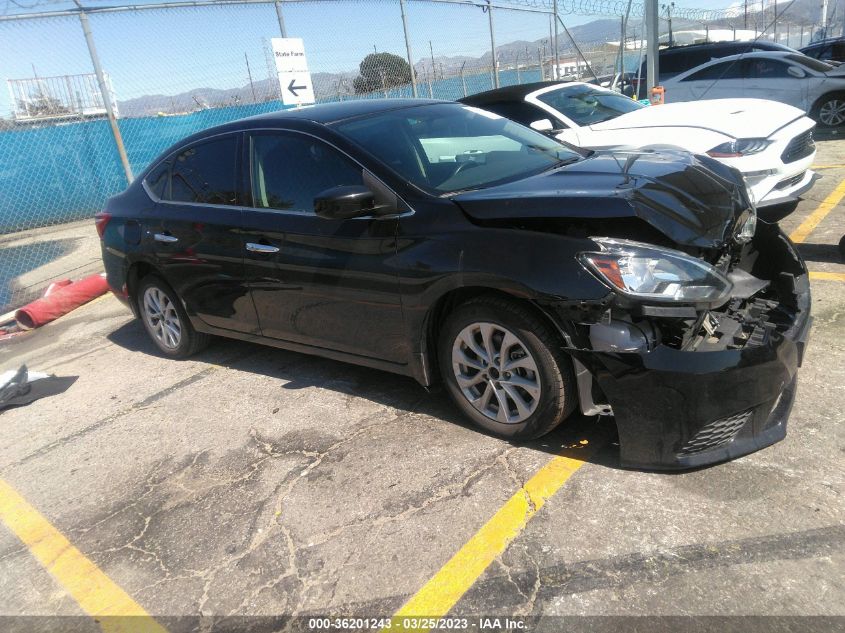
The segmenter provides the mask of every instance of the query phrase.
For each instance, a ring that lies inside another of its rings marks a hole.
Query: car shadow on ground
[[[806,262],[827,263],[843,263],[845,260],[836,244],[827,244],[801,243],[796,245],[799,252]]]
[[[475,433],[484,434],[459,412],[443,388],[436,386],[427,390],[411,378],[378,370],[257,344],[215,337],[211,346],[191,359],[280,380],[280,389],[295,390],[315,387],[369,400],[404,411],[433,417]],[[589,461],[610,468],[621,468],[613,418],[586,417],[576,412],[552,432],[538,439],[529,441],[510,441],[513,445],[541,452],[580,459],[590,450]],[[150,339],[139,321],[133,319],[107,335],[108,340],[128,350],[165,358]],[[603,448],[592,452],[597,444]],[[165,359],[175,363],[180,361]]]

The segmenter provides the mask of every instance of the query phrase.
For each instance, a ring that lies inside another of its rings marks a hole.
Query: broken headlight
[[[660,302],[707,304],[712,307],[723,304],[731,294],[732,284],[721,272],[706,262],[691,257],[682,252],[627,240],[600,237],[591,239],[600,245],[602,252],[585,252],[578,255],[582,265],[617,292],[630,297]]]

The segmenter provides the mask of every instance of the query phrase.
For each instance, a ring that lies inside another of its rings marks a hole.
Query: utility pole
[[[87,14],[78,0],[74,0],[79,12],[80,21],[93,66],[104,105],[120,159],[128,182],[131,183],[134,178],[112,104],[112,96],[101,65],[96,49]]]
[[[748,0],[744,0],[744,26],[743,28],[747,30],[748,22],[747,24],[748,18]]]
[[[406,0],[400,0],[400,5],[406,49],[407,59],[410,69],[411,74],[412,94],[414,98],[418,98],[418,93],[415,68],[414,65],[410,40],[409,35],[408,23],[406,15]]]
[[[828,0],[823,0],[822,4],[821,27],[822,35],[822,39],[827,38],[827,30],[828,8]],[[812,33],[811,38],[812,40]]]
[[[287,38],[287,33],[284,18],[282,12],[281,3],[279,0],[275,0],[274,4],[277,16],[277,18],[281,35],[283,38]]]
[[[554,22],[554,37],[553,41],[554,49],[555,77],[556,79],[559,72],[559,52],[558,13],[558,4],[557,0],[553,0]]]
[[[778,42],[777,19],[778,19],[777,8],[777,0],[774,0],[774,11],[773,30],[774,42]]]
[[[498,62],[496,54],[496,50],[494,30],[493,9],[492,0],[487,0],[487,6],[485,7],[488,13],[491,45],[492,60],[493,66],[494,88],[500,88],[498,66]]]
[[[249,63],[248,57],[246,51],[244,54],[249,81],[253,98],[253,103],[257,103],[257,100],[254,86]]]
[[[647,65],[646,97],[650,97],[650,89],[658,85],[659,70],[658,49],[659,51],[658,0],[645,0],[646,43],[647,43],[646,61]]]

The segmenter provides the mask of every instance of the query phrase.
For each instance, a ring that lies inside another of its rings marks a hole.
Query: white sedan
[[[463,98],[461,102],[494,112],[578,146],[593,149],[639,148],[669,146],[700,154],[706,154],[738,169],[744,176],[758,208],[794,201],[811,187],[816,177],[810,168],[816,152],[812,136],[815,123],[797,108],[776,102],[753,99],[723,99],[698,103],[675,103],[656,106],[645,106],[613,91],[585,82],[526,84],[502,88]]]
[[[845,125],[845,65],[836,66],[796,53],[769,51],[730,56],[710,61],[664,81],[667,102],[683,102],[730,97],[743,97],[773,100],[797,107],[818,121],[821,125],[830,127]]]

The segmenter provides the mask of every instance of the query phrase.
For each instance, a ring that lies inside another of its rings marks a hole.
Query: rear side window
[[[224,205],[237,205],[236,168],[236,140],[233,135],[191,146],[152,171],[146,180],[149,190],[164,201]]]
[[[683,79],[683,81],[696,81],[726,79],[738,79],[743,77],[743,68],[744,62],[741,60],[719,63],[703,69]]]
[[[253,207],[310,213],[314,213],[314,200],[317,195],[330,188],[346,185],[363,185],[363,169],[333,147],[313,137],[290,133],[253,134],[250,140],[250,156]]]
[[[753,79],[793,78],[788,72],[788,65],[780,61],[762,58],[751,58],[746,61],[748,69],[745,77]]]

